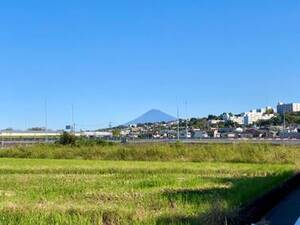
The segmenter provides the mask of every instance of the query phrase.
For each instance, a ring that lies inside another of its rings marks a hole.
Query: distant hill
[[[176,119],[176,118],[159,110],[155,109],[151,109],[153,110],[150,110],[139,117],[127,123],[126,124],[126,125],[135,124],[151,123],[162,122],[166,122],[175,121]]]

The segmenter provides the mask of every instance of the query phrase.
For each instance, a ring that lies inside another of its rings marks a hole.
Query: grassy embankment
[[[0,162],[0,224],[22,225],[39,224],[131,224],[219,224],[224,212],[230,212],[282,182],[294,173],[295,167],[292,163],[296,161],[299,153],[299,148],[290,146],[250,145],[246,144],[234,145],[167,145],[128,145],[69,147],[55,146],[37,146],[0,151]],[[33,158],[38,159],[15,159],[6,157]],[[103,159],[101,160],[81,160],[83,159]],[[74,158],[69,160],[61,158]],[[216,214],[218,210],[223,213]]]
[[[12,149],[0,150],[0,158],[37,158],[60,159],[81,159],[116,160],[139,161],[178,161],[201,162],[235,162],[258,163],[293,163],[300,158],[300,146],[271,145],[269,144],[251,144],[247,143],[237,144],[183,144],[179,143],[171,144],[130,144],[126,145],[105,143],[99,145],[86,143],[78,146],[48,145],[36,145],[29,147],[19,147]]]

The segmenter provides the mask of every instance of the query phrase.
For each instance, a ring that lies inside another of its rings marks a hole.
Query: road
[[[296,225],[296,222],[299,217],[300,219],[300,188],[291,193],[286,197],[266,215],[266,220],[271,222],[271,225]],[[298,222],[297,225],[299,224]]]

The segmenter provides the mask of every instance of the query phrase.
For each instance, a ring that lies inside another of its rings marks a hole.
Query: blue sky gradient
[[[12,0],[1,2],[0,13],[0,73],[1,79],[0,98],[1,102],[0,119],[0,128],[10,127],[23,129],[44,124],[45,98],[48,103],[48,123],[50,128],[62,128],[71,121],[71,105],[74,104],[76,121],[80,128],[92,129],[107,126],[110,120],[114,125],[127,122],[154,107],[175,116],[178,105],[182,116],[203,116],[210,113],[219,114],[225,111],[231,111],[237,113],[253,108],[276,104],[279,100],[289,102],[300,101],[300,1],[292,0],[283,1],[265,0],[242,1],[238,0],[221,1],[215,0],[199,1],[163,0],[113,0],[109,1],[87,0],[54,0],[48,1],[30,0],[24,1]]]

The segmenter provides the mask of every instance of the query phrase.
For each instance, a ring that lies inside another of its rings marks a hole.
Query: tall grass
[[[0,159],[0,224],[19,225],[33,225],[37,224],[46,225],[129,225],[133,224],[138,225],[173,224],[198,225],[201,220],[201,225],[220,225],[219,222],[224,220],[226,213],[238,207],[282,182],[293,174],[293,165],[266,164],[226,163],[196,162],[145,162],[123,161],[77,160],[29,159],[6,159]]]
[[[13,149],[0,150],[0,157],[13,158],[38,158],[61,159],[90,159],[113,160],[152,161],[185,161],[202,162],[206,161],[211,162],[239,162],[262,163],[295,163],[300,157],[300,146],[273,145],[269,144],[252,144],[248,143],[230,144],[183,144],[179,143],[171,144],[127,144],[126,145],[118,144],[109,145],[103,144],[99,145],[95,144],[91,145],[86,144],[76,146],[48,145],[36,145],[28,147],[17,147]]]
[[[167,224],[182,225],[219,225],[225,221],[225,216],[231,213],[236,209],[279,184],[294,174],[295,164],[300,168],[300,147],[279,145],[242,143],[236,144],[183,144],[179,143],[151,144],[115,144],[83,142],[72,146],[55,144],[51,145],[38,145],[0,150],[0,224],[19,225],[45,224],[54,225],[62,224],[67,225],[125,225],[129,224],[144,225],[163,225]]]

